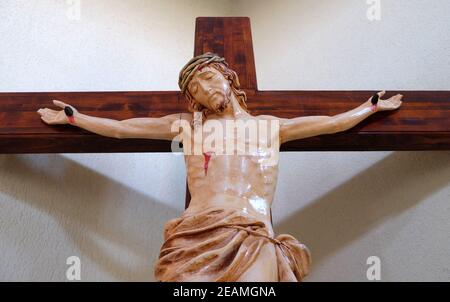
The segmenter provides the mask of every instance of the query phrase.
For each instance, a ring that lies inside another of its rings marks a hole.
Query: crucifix
[[[408,91],[396,92],[389,98],[384,98],[385,92],[352,91],[261,91],[257,89],[256,75],[249,18],[241,17],[197,18],[194,57],[181,70],[179,80],[180,91],[168,92],[89,92],[39,93],[0,93],[0,153],[133,152],[171,152],[175,140],[183,143],[188,174],[186,210],[181,217],[167,222],[164,232],[165,239],[155,270],[156,279],[163,281],[300,281],[309,273],[311,256],[307,247],[290,235],[274,235],[271,220],[271,205],[275,189],[278,167],[276,157],[279,151],[323,151],[450,150],[450,91]],[[257,140],[247,140],[246,135],[229,136],[223,132],[221,137],[226,145],[231,138],[234,152],[238,152],[240,142],[249,153],[219,154],[201,139],[199,147],[195,135],[206,136],[206,128],[226,128],[229,121],[262,122],[275,126],[266,132],[258,128]],[[191,148],[200,147],[200,153],[185,154]],[[172,125],[187,122],[174,133]],[[48,108],[52,99],[58,110]]]

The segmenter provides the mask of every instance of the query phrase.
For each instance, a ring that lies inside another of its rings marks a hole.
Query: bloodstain
[[[203,153],[205,160],[204,164],[205,176],[207,175],[209,164],[211,157],[213,154],[213,152],[205,152],[207,153]]]
[[[75,124],[75,120],[74,116],[70,116],[68,117],[69,123],[74,124]]]

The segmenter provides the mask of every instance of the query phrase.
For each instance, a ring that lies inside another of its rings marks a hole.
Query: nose
[[[212,91],[212,89],[211,85],[203,81],[200,84],[200,86],[203,91],[208,93]]]

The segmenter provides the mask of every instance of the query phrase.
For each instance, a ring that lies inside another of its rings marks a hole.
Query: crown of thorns
[[[189,83],[192,79],[196,71],[209,64],[216,62],[221,63],[228,67],[228,63],[225,60],[225,58],[221,57],[216,54],[209,52],[200,55],[193,58],[184,66],[180,72],[178,84],[180,88],[182,93],[185,94],[187,87]]]

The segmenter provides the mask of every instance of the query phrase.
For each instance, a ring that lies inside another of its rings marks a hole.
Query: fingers
[[[47,116],[48,115],[48,111],[45,109],[39,109],[37,112],[42,116]]]
[[[43,109],[42,108],[37,111],[37,112],[41,114],[42,113],[48,113],[57,114],[59,111],[47,108]]]
[[[53,122],[52,120],[47,117],[43,116],[41,116],[41,121],[42,119],[45,123],[50,124],[54,123]]]
[[[45,123],[49,124],[53,124],[55,120],[54,119],[54,118],[48,115],[44,115],[46,114],[42,115],[41,116],[41,121],[42,119]]]
[[[386,92],[384,89],[383,91],[379,92],[378,93],[378,94],[380,98],[384,96]]]
[[[402,103],[403,95],[399,94],[397,95],[398,99],[397,97],[398,103],[399,107]]]
[[[55,110],[47,108],[42,109],[42,108],[37,111],[41,116],[43,115],[47,115],[47,116],[51,115],[52,116],[58,114],[60,111]]]
[[[45,122],[49,124],[53,124],[56,119],[56,117],[58,113],[58,111],[46,108],[42,109],[42,108],[37,111],[40,115],[42,120]]]
[[[403,100],[403,95],[399,94],[396,95],[391,98],[391,99],[395,101],[401,102],[402,98]]]
[[[67,106],[69,106],[69,105],[61,101],[57,100],[53,100],[54,105],[55,105],[63,109]]]
[[[389,99],[391,105],[391,109],[397,109],[402,105],[402,101],[403,95],[399,94],[397,94]]]

